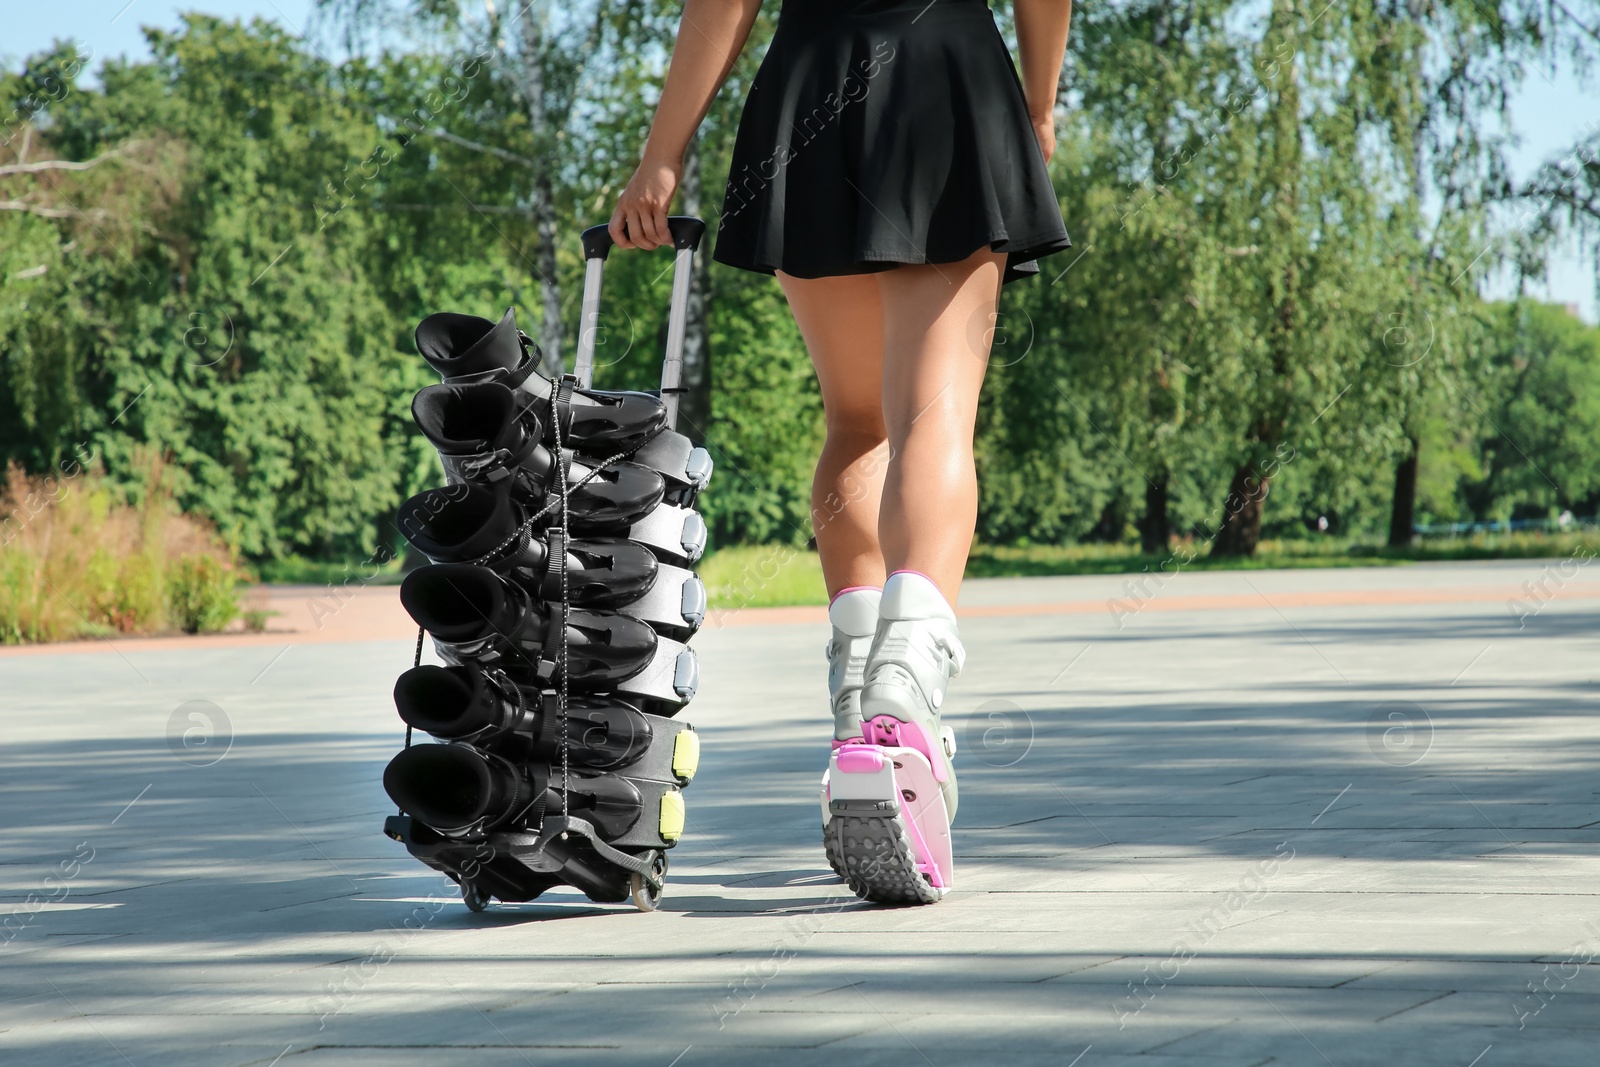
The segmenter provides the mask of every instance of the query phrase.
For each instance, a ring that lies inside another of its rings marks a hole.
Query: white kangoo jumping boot
[[[874,587],[854,587],[841,593],[833,599],[828,612],[833,632],[826,648],[830,702],[835,722],[835,742],[863,739],[863,723],[860,700],[867,662],[878,627],[881,590]]]
[[[863,744],[863,722],[860,710],[860,697],[868,657],[877,631],[881,588],[863,586],[846,589],[834,597],[828,610],[832,633],[825,649],[827,659],[829,696],[835,725],[831,749],[836,750],[846,743]],[[823,779],[822,820],[825,832],[831,816],[828,805],[827,786],[828,777],[826,772]],[[847,877],[834,850],[830,846],[826,851],[831,866],[841,878]]]
[[[837,740],[824,785],[825,841],[831,864],[862,898],[883,903],[932,903],[954,884],[949,827],[958,793],[951,762],[955,749],[953,732],[942,726],[940,714],[951,681],[965,661],[953,610],[931,580],[919,572],[901,571],[889,576],[879,604],[879,620],[859,698],[862,733],[860,742]]]

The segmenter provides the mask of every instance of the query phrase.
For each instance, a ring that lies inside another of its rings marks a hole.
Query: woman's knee
[[[825,410],[825,423],[828,444],[835,446],[849,446],[866,453],[887,441],[887,428],[881,407],[852,406],[841,410]]]
[[[937,397],[934,402],[913,410],[909,409],[891,411],[886,422],[886,441],[888,449],[896,455],[911,449],[939,452],[971,451],[974,428],[972,416],[955,404],[944,404]]]

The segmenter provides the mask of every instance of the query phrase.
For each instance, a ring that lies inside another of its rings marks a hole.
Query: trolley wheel
[[[470,910],[476,913],[484,912],[490,903],[491,897],[476,885],[472,883],[462,885],[462,897],[465,904]]]
[[[668,868],[668,860],[665,851],[657,851],[652,862],[652,873],[660,884],[660,888],[652,888],[643,874],[633,873],[630,877],[631,894],[637,909],[643,912],[657,911],[665,888],[665,880]]]

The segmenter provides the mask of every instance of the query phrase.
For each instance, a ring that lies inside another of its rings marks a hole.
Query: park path
[[[1600,568],[1557,560],[1322,571],[1182,573],[1161,585],[1120,577],[973,581],[962,598],[969,663],[952,696],[963,788],[956,893],[932,909],[878,910],[841,893],[819,853],[815,785],[823,761],[820,611],[735,611],[700,634],[703,692],[687,712],[706,745],[661,914],[643,915],[564,893],[475,916],[378,829],[388,809],[378,776],[400,741],[388,688],[410,660],[412,636],[391,626],[392,590],[363,590],[337,636],[306,631],[32,650],[0,657],[6,735],[0,758],[8,832],[0,851],[0,1062],[10,1065],[238,1065],[788,1064],[1252,1065],[1593,1065],[1600,1028],[1600,655]]]
[[[957,611],[964,618],[1075,614],[1103,615],[1118,630],[1142,612],[1259,610],[1263,608],[1365,606],[1472,603],[1501,605],[1517,621],[1552,600],[1600,599],[1600,581],[1567,580],[1563,566],[1575,579],[1583,573],[1578,561],[1541,561],[1484,567],[1377,568],[1197,573],[1175,565],[1171,573],[969,580]],[[257,647],[415,637],[417,627],[401,606],[397,585],[371,585],[353,581],[347,584],[257,586],[247,592],[244,606],[267,613],[263,632],[232,632],[211,635],[87,640],[37,646],[0,646],[0,657],[76,654],[95,650],[151,651]],[[740,606],[737,591],[730,606],[710,611],[708,628],[824,622],[827,614],[821,605],[775,608]],[[761,585],[759,564],[734,584],[753,600]]]

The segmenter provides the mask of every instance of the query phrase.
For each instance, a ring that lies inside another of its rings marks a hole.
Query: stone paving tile
[[[1144,988],[1170,985],[1199,986],[1214,985],[1244,987],[1251,981],[1272,987],[1331,989],[1349,985],[1392,968],[1399,962],[1363,957],[1327,957],[1305,958],[1266,955],[1240,956],[1198,955],[1188,958],[1167,954],[1156,956],[1123,956],[1095,966],[1074,970],[1049,979],[1049,984],[1081,984],[1110,985],[1125,995],[1129,983]],[[1392,985],[1380,984],[1376,988],[1401,989],[1424,989],[1428,987],[1397,983]]]
[[[1456,992],[1421,1005],[1414,1010],[1415,1018],[1405,1020],[1407,1025],[1431,1026],[1444,1025],[1470,1026],[1488,1021],[1504,1021],[1516,1032],[1555,1030],[1600,1030],[1600,989],[1591,984],[1584,988],[1576,980],[1564,986],[1554,980],[1547,987],[1541,984],[1542,976],[1534,975],[1536,993],[1528,991],[1526,984],[1519,990],[1514,987],[1506,991]],[[1584,976],[1592,984],[1594,975]]]
[[[1596,1057],[1593,1031],[1547,1030],[1535,1034],[1510,1028],[1481,1027],[1393,1026],[1387,1023],[1371,1028],[1355,1027],[1323,1031],[1301,1023],[1298,1029],[1275,1017],[1252,1026],[1227,1025],[1180,1039],[1141,1058],[1170,1057],[1173,1063],[1200,1062],[1211,1056],[1230,1056],[1233,1063],[1260,1063],[1349,1067],[1395,1067],[1399,1064],[1437,1064],[1461,1067],[1526,1067],[1592,1067]]]
[[[689,987],[657,987],[643,1004],[633,1004],[619,1014],[615,1000],[599,1016],[592,1004],[563,1005],[559,996],[515,1002],[460,996],[446,986],[436,994],[432,1008],[410,1009],[398,1004],[380,1012],[375,1006],[319,1020],[318,1016],[191,1015],[180,1022],[175,1014],[135,1015],[96,1013],[91,1017],[75,1014],[55,1021],[47,1032],[37,1028],[0,1032],[0,1052],[8,1062],[42,1062],[61,1046],[132,1048],[172,1043],[175,1034],[198,1023],[213,1029],[212,1044],[266,1046],[361,1045],[470,1047],[490,1045],[658,1048],[669,1044],[757,1048],[813,1047],[863,1032],[874,1024],[856,1014],[836,1015],[748,1010],[720,1018],[708,991]]]
[[[389,808],[377,780],[400,740],[388,690],[411,654],[405,641],[296,646],[263,675],[276,649],[153,650],[0,658],[0,692],[19,694],[0,768],[9,829],[0,855],[0,969],[0,1064],[92,1065],[572,1063],[905,1064],[1185,1064],[1323,1063],[1308,1036],[1337,1063],[1464,1067],[1492,1044],[1479,1065],[1594,1063],[1595,969],[1563,961],[1600,956],[1600,774],[1592,643],[1600,633],[1600,598],[1555,600],[1519,633],[1496,601],[1141,612],[1118,629],[1101,613],[967,618],[969,668],[951,695],[963,777],[957,892],[936,908],[897,910],[860,905],[830,878],[818,849],[816,790],[824,757],[818,624],[709,629],[699,637],[705,688],[686,716],[700,728],[705,752],[662,913],[645,916],[564,893],[471,916],[443,881],[377,832]],[[1250,575],[1262,590],[1514,586],[1542,563]],[[191,698],[216,701],[232,721],[225,757],[206,767],[183,762],[169,734],[177,707]],[[1119,583],[1054,578],[1043,586],[974,584],[975,604],[1114,596]],[[95,851],[55,904],[27,900],[80,841]],[[1158,596],[1249,593],[1239,576],[1191,574]],[[1397,706],[1425,739],[1398,761],[1381,744]],[[1518,1030],[1514,1006],[1532,980],[1558,992]],[[1161,985],[1180,942],[1198,952]],[[997,744],[992,700],[1010,717]],[[1294,853],[1262,874],[1281,842]]]
[[[1218,1024],[1217,1014],[1173,1011],[1118,1031],[1105,1001],[1049,1012],[1013,1013],[993,1012],[982,1015],[900,1015],[875,1012],[872,1004],[863,1004],[864,1016],[877,1022],[873,1029],[830,1044],[846,1061],[860,1049],[900,1049],[907,1064],[929,1061],[950,1063],[1009,1062],[1014,1055],[1054,1047],[1063,1064],[1087,1048],[1093,1053],[1083,1058],[1084,1067],[1112,1053],[1132,1057],[1162,1045],[1184,1039]]]
[[[130,1062],[142,1067],[147,1064],[168,1067],[270,1067],[276,1064],[293,1064],[293,1046],[286,1044],[257,1046],[246,1044],[226,1048],[214,1045],[205,1047],[181,1046],[151,1042],[119,1042],[115,1048],[101,1037],[89,1039],[65,1041],[51,1049],[38,1051],[34,1060],[20,1059],[14,1062],[69,1063],[76,1067],[127,1067]],[[0,1038],[0,1054],[7,1048]]]
[[[1350,982],[1351,988],[1399,988],[1459,992],[1502,992],[1513,999],[1525,993],[1527,982],[1538,983],[1549,978],[1551,989],[1558,989],[1564,979],[1570,990],[1600,995],[1600,964],[1577,965],[1569,954],[1547,962],[1531,958],[1499,960],[1471,959],[1396,960],[1381,969]]]

